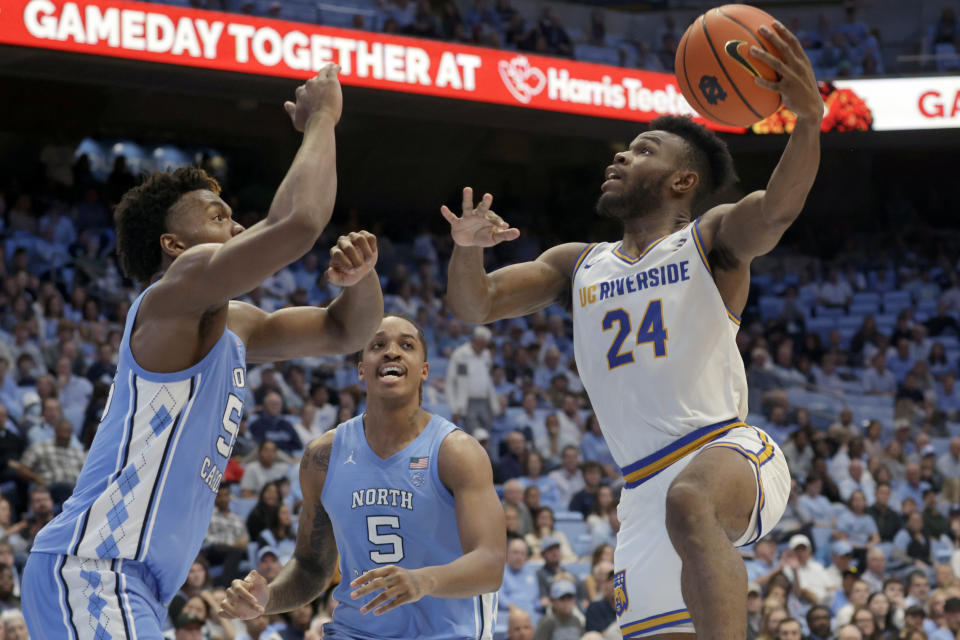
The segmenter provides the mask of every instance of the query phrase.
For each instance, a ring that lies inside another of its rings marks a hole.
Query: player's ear
[[[359,380],[364,380],[364,367],[362,357],[362,351],[360,357],[357,364],[358,372],[358,376]]]
[[[699,177],[697,173],[689,170],[675,172],[671,188],[676,195],[685,195],[694,191],[699,184]]]
[[[165,233],[160,236],[160,242],[162,251],[168,255],[175,258],[184,252],[188,248],[179,237],[173,233]]]

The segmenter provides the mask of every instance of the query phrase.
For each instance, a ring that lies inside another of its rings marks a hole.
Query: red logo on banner
[[[530,66],[528,59],[524,56],[518,56],[508,61],[502,60],[497,64],[500,76],[509,92],[521,103],[528,104],[533,96],[538,95],[543,89],[546,83],[546,78],[544,74],[539,68]]]

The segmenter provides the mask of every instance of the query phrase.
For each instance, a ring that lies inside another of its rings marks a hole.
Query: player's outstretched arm
[[[716,207],[704,216],[701,230],[710,245],[718,244],[731,254],[734,261],[747,263],[755,257],[765,254],[774,248],[786,230],[800,214],[818,171],[820,159],[820,129],[824,108],[812,67],[798,39],[779,22],[775,22],[773,31],[762,25],[761,31],[777,48],[785,61],[755,47],[751,52],[773,68],[780,76],[779,81],[768,81],[759,77],[755,79],[757,84],[781,94],[785,106],[797,114],[797,122],[779,162],[767,184],[766,190],[749,194],[738,203]]]
[[[480,204],[474,209],[472,188],[466,187],[463,191],[462,217],[457,217],[445,204],[440,211],[451,226],[451,234],[455,244],[448,268],[447,302],[455,315],[463,321],[478,324],[489,323],[500,319],[523,316],[544,308],[555,302],[568,288],[573,267],[584,243],[571,243],[557,246],[545,252],[536,261],[508,266],[487,275],[483,262],[483,248],[519,238],[519,229],[512,228],[490,209],[494,197],[485,193]]]
[[[303,493],[303,509],[300,518],[294,555],[270,585],[254,570],[243,580],[234,580],[221,607],[223,616],[230,618],[247,619],[289,611],[314,600],[327,588],[334,574],[337,558],[337,550],[331,521],[320,501],[335,433],[335,428],[309,444],[300,462],[300,480]]]
[[[302,143],[273,200],[265,219],[220,245],[197,245],[182,252],[164,276],[154,295],[169,298],[171,307],[183,310],[205,310],[250,291],[279,270],[299,258],[312,248],[331,217],[336,193],[336,168],[334,128],[340,117],[342,106],[341,88],[337,77],[338,65],[326,65],[318,74],[296,89],[296,101],[283,104],[297,130],[303,132]]]
[[[378,256],[376,237],[364,230],[341,236],[331,249],[330,261],[326,276],[330,283],[344,288],[338,297],[326,308],[307,306],[282,309],[269,314],[252,305],[234,301],[230,303],[230,327],[246,342],[248,362],[271,362],[299,357],[317,356],[330,353],[349,353],[361,350],[378,327],[383,315],[383,300],[379,280],[374,269]]]
[[[494,487],[491,465],[487,454],[475,439],[462,431],[453,431],[442,443],[439,454],[438,470],[441,481],[453,492],[459,533],[464,554],[450,563],[410,570],[395,566],[384,567],[367,572],[351,582],[353,599],[372,593],[381,592],[362,608],[360,612],[379,615],[405,604],[418,601],[425,596],[441,598],[465,598],[495,591],[501,586],[506,558],[506,538],[503,511]]]

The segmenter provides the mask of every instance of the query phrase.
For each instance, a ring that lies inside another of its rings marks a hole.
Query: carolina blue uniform
[[[358,640],[396,638],[429,640],[476,639],[492,638],[497,594],[458,599],[426,597],[415,603],[403,605],[383,615],[361,614],[359,609],[374,598],[375,594],[356,600],[350,598],[350,581],[368,571],[389,564],[411,569],[448,563],[463,555],[458,530],[453,497],[440,480],[438,473],[438,454],[443,439],[458,427],[438,416],[434,416],[419,436],[404,449],[385,460],[376,455],[367,443],[362,416],[337,426],[321,501],[332,522],[340,559],[341,582],[333,592],[338,604],[333,613],[333,621],[324,626],[324,637]]]
[[[62,512],[37,535],[24,575],[22,603],[32,639],[158,639],[167,604],[183,584],[205,536],[222,476],[236,437],[242,412],[245,381],[245,347],[237,335],[227,329],[202,361],[184,371],[160,374],[147,371],[135,362],[129,343],[131,330],[145,291],[130,308],[119,352],[117,372],[98,431],[72,497],[65,502]]]

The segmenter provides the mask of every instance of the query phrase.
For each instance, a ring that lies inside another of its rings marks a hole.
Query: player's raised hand
[[[243,620],[253,619],[263,614],[269,597],[269,592],[266,579],[255,570],[250,572],[244,580],[235,579],[226,591],[226,597],[220,605],[221,616],[225,618],[233,618]]]
[[[339,238],[336,245],[331,248],[329,266],[326,273],[328,281],[335,286],[346,287],[354,285],[373,269],[376,264],[378,257],[377,241],[374,235],[366,231],[361,231],[350,233]]]
[[[812,66],[797,37],[778,21],[774,21],[773,30],[766,26],[760,26],[759,31],[766,38],[771,41],[783,57],[783,61],[758,47],[751,47],[751,54],[763,61],[779,74],[780,80],[770,81],[759,76],[755,76],[755,82],[760,86],[781,94],[785,106],[800,117],[820,122],[824,114],[824,106]]]
[[[519,237],[520,233],[518,229],[512,228],[490,209],[494,197],[488,193],[483,195],[481,202],[474,209],[472,188],[466,186],[463,190],[462,217],[457,217],[445,204],[441,208],[441,213],[450,224],[452,238],[457,245],[465,247],[475,246],[480,247],[491,247],[501,242],[514,240]]]
[[[314,115],[320,113],[327,113],[336,124],[341,117],[342,109],[342,90],[337,75],[340,70],[340,66],[335,64],[328,64],[319,70],[317,75],[298,87],[295,93],[295,101],[288,101],[284,103],[284,108],[290,117],[294,127],[298,131],[303,132],[309,119]]]
[[[349,585],[355,590],[350,594],[353,600],[379,591],[380,593],[360,609],[361,614],[365,614],[373,611],[374,615],[380,615],[402,605],[418,601],[427,593],[423,580],[415,570],[411,571],[394,565],[368,571],[354,580]]]

